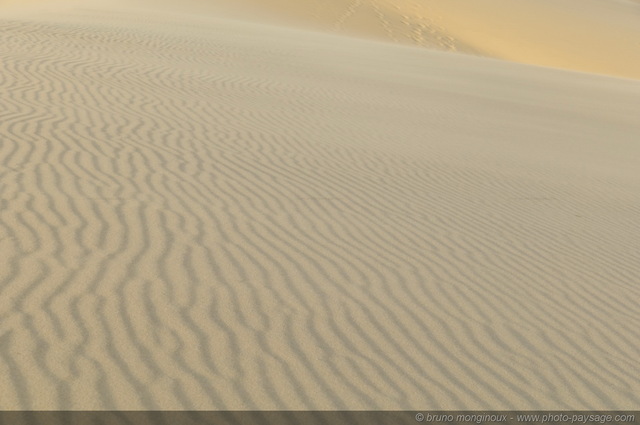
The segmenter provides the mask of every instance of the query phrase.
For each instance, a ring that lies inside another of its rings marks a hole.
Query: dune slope
[[[180,13],[194,13],[199,15],[228,16],[256,22],[274,24],[418,46],[447,51],[453,51],[541,66],[636,79],[640,79],[640,0],[630,0],[381,0],[181,0],[57,0],[53,2],[42,0],[0,0],[0,6],[29,6],[33,8],[59,10],[61,6],[73,4],[83,7],[139,7],[156,10],[162,9]]]
[[[0,93],[0,395],[0,409],[637,409],[640,405],[640,327],[640,236],[638,82],[527,66],[512,63],[227,20],[127,10],[78,9],[66,14],[0,19]]]
[[[409,44],[449,51],[455,51],[543,66],[640,79],[640,2],[623,0],[361,0],[187,0],[180,3],[180,8],[188,7],[211,12],[230,11],[241,17],[290,25]],[[174,2],[166,0],[160,4],[169,6]]]

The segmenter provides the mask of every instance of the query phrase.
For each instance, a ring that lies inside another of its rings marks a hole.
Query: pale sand
[[[640,409],[640,196],[640,81],[562,71],[475,57],[195,15],[87,8],[2,18],[0,28],[0,409]]]
[[[181,0],[180,7],[203,11],[218,11],[221,6],[241,17],[318,29],[337,33],[367,37],[503,59],[537,65],[640,79],[640,1],[636,0],[214,0]],[[143,4],[167,7],[175,6],[175,0],[120,0],[129,4],[133,1]]]

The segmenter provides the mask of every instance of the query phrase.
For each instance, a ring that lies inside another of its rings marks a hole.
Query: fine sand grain
[[[193,14],[94,6],[3,15],[0,31],[0,409],[640,409],[640,173],[640,81],[544,68],[490,59]]]

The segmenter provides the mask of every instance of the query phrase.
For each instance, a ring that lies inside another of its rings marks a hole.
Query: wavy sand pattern
[[[640,404],[640,267],[639,82],[239,22],[195,16],[85,8],[64,14],[0,19],[0,349],[0,409],[637,409]]]

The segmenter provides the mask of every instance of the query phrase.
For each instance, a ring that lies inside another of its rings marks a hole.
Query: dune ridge
[[[177,5],[177,10],[197,10],[201,13],[231,14],[240,18],[367,38],[494,58],[541,66],[640,79],[640,2],[622,0],[488,0],[484,1],[468,0],[255,0],[186,0]],[[134,0],[144,6],[175,8],[177,4],[171,0],[150,3],[146,0]]]
[[[640,241],[637,161],[640,152],[637,113],[640,82],[568,72],[223,19],[127,10],[85,8],[66,13],[1,20],[0,221],[0,409],[637,409],[640,404],[639,350]]]
[[[488,0],[480,2],[473,0],[232,0],[155,0],[58,0],[53,3],[43,0],[0,0],[3,11],[12,6],[16,9],[36,10],[49,9],[54,12],[62,7],[82,7],[107,9],[136,7],[151,11],[170,11],[174,13],[233,18],[261,23],[320,31],[462,53],[547,67],[636,79],[640,79],[640,2],[636,0]]]

